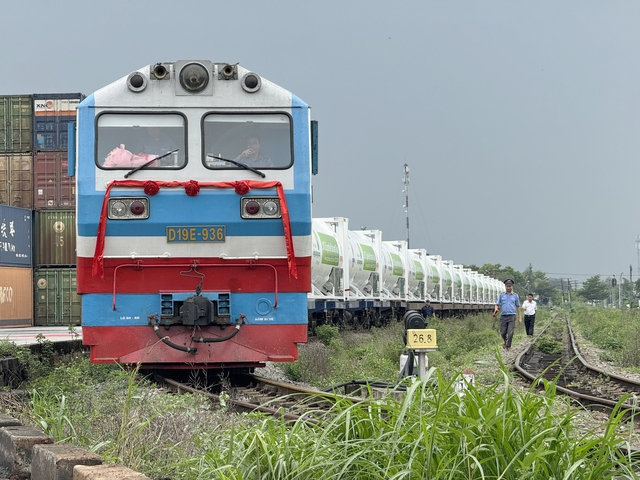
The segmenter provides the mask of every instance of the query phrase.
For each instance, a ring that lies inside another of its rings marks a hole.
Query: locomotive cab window
[[[291,126],[291,121],[288,115],[281,113],[255,114],[210,114],[205,116],[203,120],[203,162],[208,169],[238,169],[243,167],[237,163],[258,169],[282,169],[290,167],[293,162]]]
[[[186,123],[184,117],[178,114],[158,114],[106,113],[99,116],[97,122],[96,161],[99,167],[106,169],[129,169],[148,164],[145,168],[152,169],[174,169],[181,168],[185,165],[186,153]]]

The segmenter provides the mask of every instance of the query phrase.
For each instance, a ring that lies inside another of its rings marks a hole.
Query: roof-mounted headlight
[[[213,71],[213,64],[209,61],[179,61],[174,64],[174,71],[178,80],[176,83],[176,95],[213,95],[213,84],[211,76]]]
[[[187,91],[194,93],[198,93],[205,89],[209,81],[209,75],[205,68],[199,64],[194,63],[185,66],[180,72],[179,79],[181,86]]]

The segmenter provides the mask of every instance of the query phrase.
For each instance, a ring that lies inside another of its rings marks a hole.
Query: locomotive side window
[[[97,118],[96,161],[99,167],[106,169],[129,169],[143,165],[151,161],[145,168],[175,169],[184,167],[186,157],[186,124],[184,116],[177,114],[104,113]]]
[[[289,116],[283,113],[251,114],[216,114],[206,115],[203,120],[203,162],[208,169],[237,169],[241,167],[234,163],[240,163],[256,169],[282,169],[290,167],[293,162],[291,126],[291,120]]]

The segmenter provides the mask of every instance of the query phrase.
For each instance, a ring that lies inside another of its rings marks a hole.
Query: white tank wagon
[[[479,278],[480,274],[476,271],[470,270],[469,274],[470,274],[471,283],[470,298],[471,303],[476,304],[481,303],[481,283]]]
[[[463,303],[471,303],[472,301],[473,281],[471,273],[471,269],[466,268],[462,268],[463,292]]]
[[[382,273],[382,296],[383,300],[401,301],[406,299],[406,241],[383,241],[381,251]]]
[[[349,279],[349,298],[366,299],[380,299],[381,291],[381,272],[380,255],[381,231],[354,231],[348,230],[347,260],[349,261],[350,274]]]
[[[407,249],[407,299],[415,301],[424,301],[426,298],[426,289],[428,281],[428,276],[431,272],[427,263],[428,256],[425,249]]]
[[[313,218],[312,223],[312,258],[311,262],[312,276],[312,288],[311,297],[330,298],[345,301],[344,267],[344,245],[338,222],[333,223],[326,219]]]
[[[479,286],[479,291],[478,295],[479,295],[478,301],[482,304],[487,304],[489,301],[489,291],[488,293],[489,285],[489,280],[490,280],[487,276],[483,274],[478,274]]]
[[[453,262],[448,260],[444,260],[441,262],[442,268],[442,301],[445,302],[454,302],[454,287],[453,266]]]
[[[348,219],[343,217],[324,218],[314,218],[312,222],[312,237],[311,284],[308,296],[309,324],[312,328],[321,323],[353,324],[365,327],[387,323],[393,320],[400,320],[407,310],[419,310],[425,300],[429,299],[439,315],[452,315],[469,311],[489,310],[495,301],[501,283],[436,255],[431,255],[424,249],[409,249],[405,240],[383,241],[381,230],[350,230]]]
[[[442,258],[438,255],[428,255],[426,260],[428,273],[427,274],[426,297],[432,302],[440,302],[442,299],[442,275],[441,268]]]
[[[463,302],[463,269],[462,265],[452,265],[453,283],[453,298],[454,302],[461,303]]]
[[[326,322],[343,324],[354,323],[364,326],[380,324],[384,317],[381,299],[382,289],[381,232],[376,230],[352,231],[348,230],[348,219],[340,217],[314,218],[312,222],[312,290],[308,297],[309,321],[312,328],[317,324]]]

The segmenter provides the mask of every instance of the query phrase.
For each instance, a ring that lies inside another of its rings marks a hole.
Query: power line
[[[602,277],[608,277],[612,276],[610,274],[596,273],[560,273],[546,272],[542,272],[546,275],[550,275],[569,276],[579,276],[592,277],[598,275]]]

